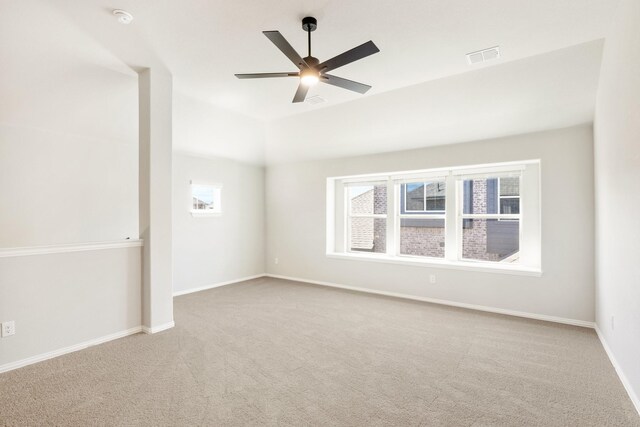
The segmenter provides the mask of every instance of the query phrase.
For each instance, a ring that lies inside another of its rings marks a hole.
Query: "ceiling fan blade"
[[[295,103],[303,102],[305,99],[309,89],[309,86],[304,84],[300,83],[294,97],[292,102]]]
[[[367,92],[372,86],[350,80],[327,74],[321,75],[320,81],[328,84],[349,90],[363,94]]]
[[[371,40],[365,43],[319,64],[316,68],[317,69],[322,72],[327,72],[379,52],[378,48]]]
[[[263,31],[263,34],[273,42],[297,67],[301,69],[308,66],[302,58],[282,35],[279,31]]]
[[[297,77],[300,73],[291,73],[284,72],[280,73],[264,73],[242,74],[235,74],[236,77],[240,79],[249,79],[262,78],[285,77]]]

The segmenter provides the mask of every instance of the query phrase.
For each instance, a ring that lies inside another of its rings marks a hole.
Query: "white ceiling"
[[[487,138],[573,125],[592,120],[603,39],[618,0],[409,0],[390,2],[319,0],[245,0],[238,2],[215,0],[0,0],[0,122],[136,143],[137,139],[136,68],[163,65],[172,72],[177,95],[174,107],[174,147],[179,150],[256,162],[277,162],[354,155]],[[296,79],[237,80],[233,73],[293,70],[293,66],[260,31],[278,29],[303,56],[306,42],[299,20],[308,14],[319,18],[319,28],[314,34],[313,54],[323,60],[371,39],[378,45],[382,52],[337,70],[332,74],[374,85],[364,96],[323,84],[311,90],[329,100],[324,105],[290,104],[297,84]],[[499,60],[472,66],[466,63],[465,53],[500,44],[503,56]],[[130,11],[135,17],[132,25],[119,25],[110,12],[117,7]]]
[[[283,118],[268,123],[266,154],[267,163],[275,163],[325,158],[349,157],[363,154],[396,151],[445,144],[472,141],[571,126],[591,122],[593,118],[603,42],[598,40],[536,56],[423,83],[317,111]]]
[[[221,107],[266,120],[331,106],[360,98],[361,95],[326,85],[320,85],[310,91],[327,99],[327,103],[316,106],[290,104],[298,82],[295,78],[285,79],[236,80],[233,73],[295,71],[294,67],[260,31],[278,29],[304,57],[306,38],[299,20],[308,14],[317,17],[320,26],[313,34],[313,54],[323,60],[372,39],[382,52],[334,71],[336,75],[370,84],[374,87],[365,97],[439,78],[540,54],[604,37],[616,0],[413,0],[391,1],[347,0],[245,0],[241,1],[167,0],[50,0],[52,4],[128,65],[143,66],[153,57],[165,64],[174,75],[176,90]],[[471,66],[466,63],[465,53],[500,44],[503,57],[493,63]],[[130,26],[119,25],[109,13],[115,8],[125,9],[135,16]]]

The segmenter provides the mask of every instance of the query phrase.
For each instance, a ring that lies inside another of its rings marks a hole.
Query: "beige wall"
[[[137,142],[25,126],[21,123],[6,124],[0,123],[0,247],[14,247],[89,242],[138,238],[138,227]],[[137,104],[135,92],[131,101]]]
[[[40,355],[141,326],[141,247],[122,248],[23,256],[0,257],[0,321],[14,320],[16,324],[16,335],[0,339],[0,372],[4,365]]]
[[[622,377],[631,393],[637,408],[640,412],[640,228],[637,215],[640,210],[640,28],[640,3],[636,0],[621,0],[612,34],[606,39],[596,109],[595,132],[595,172],[596,184],[597,284],[596,289],[597,323],[603,338],[610,348],[622,372]]]
[[[173,218],[174,292],[179,292],[264,273],[264,167],[218,158],[203,158],[174,153],[173,194]],[[191,204],[190,180],[222,184],[222,215],[211,217],[193,217],[189,212]]]
[[[593,164],[593,138],[591,125],[477,142],[367,156],[275,165],[267,168],[266,191],[267,221],[267,272],[274,274],[410,295],[585,321],[594,321]],[[352,260],[332,259],[325,257],[325,225],[326,177],[399,171],[541,158],[542,212],[542,277],[527,277],[493,273],[407,266]],[[429,273],[437,274],[437,284],[429,284]]]

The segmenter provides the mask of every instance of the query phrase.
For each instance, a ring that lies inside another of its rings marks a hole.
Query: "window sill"
[[[326,253],[327,258],[350,260],[354,260],[404,265],[425,267],[472,271],[481,271],[491,273],[541,277],[543,272],[538,268],[527,267],[519,265],[491,264],[485,262],[461,261],[454,261],[434,259],[422,259],[399,257],[394,257],[386,255],[382,255],[346,253]]]
[[[210,212],[196,211],[192,211],[190,212],[193,217],[217,217],[222,215],[222,212]]]

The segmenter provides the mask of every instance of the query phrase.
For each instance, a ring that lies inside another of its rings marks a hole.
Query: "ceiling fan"
[[[235,74],[236,78],[243,79],[285,77],[300,77],[300,82],[292,102],[297,103],[304,101],[310,86],[314,85],[319,82],[325,83],[363,94],[369,90],[371,86],[328,74],[328,72],[345,65],[379,52],[377,47],[371,40],[321,63],[311,55],[311,33],[317,29],[317,20],[312,17],[305,17],[302,21],[302,29],[308,33],[308,55],[303,59],[278,31],[263,31],[264,35],[276,45],[298,68],[299,72],[260,73],[248,74]]]

